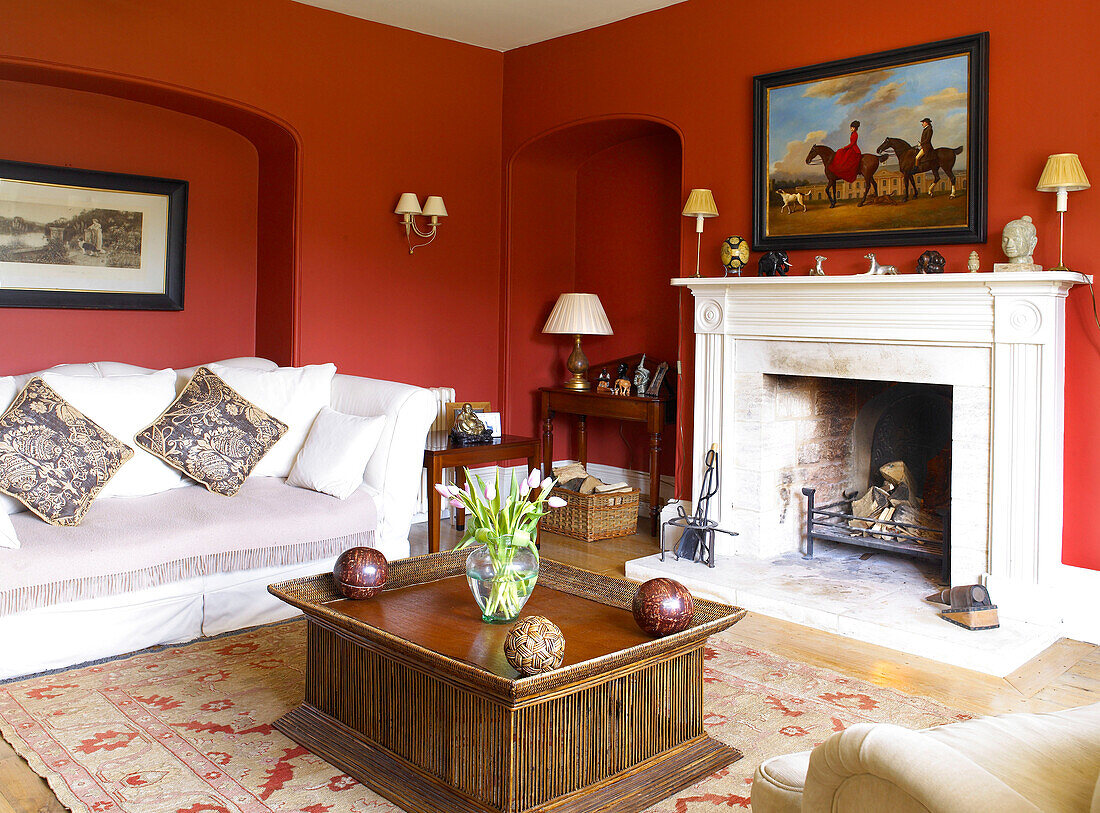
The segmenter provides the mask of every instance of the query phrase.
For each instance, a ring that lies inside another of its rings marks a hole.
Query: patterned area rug
[[[52,787],[62,803],[74,811],[160,813],[252,813],[262,811],[305,811],[309,813],[366,813],[397,808],[274,730],[270,723],[300,701],[303,686],[304,622],[298,620],[183,646],[150,651],[104,663],[0,686],[0,732]],[[710,734],[743,750],[745,757],[726,769],[652,808],[663,813],[696,813],[747,807],[752,773],[762,757],[807,749],[855,722],[888,721],[916,729],[969,717],[926,699],[904,695],[738,644],[735,629],[712,639],[706,655],[706,724]]]

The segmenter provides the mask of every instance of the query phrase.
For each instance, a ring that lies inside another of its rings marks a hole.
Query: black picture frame
[[[987,239],[988,68],[989,33],[984,32],[966,36],[756,76],[753,81],[754,130],[752,180],[753,207],[752,246],[755,251],[786,250],[813,250],[825,248],[984,243]],[[967,117],[967,224],[963,226],[825,232],[810,234],[767,235],[767,218],[770,201],[768,139],[768,92],[774,88],[818,81],[860,72],[900,66],[968,54]]]
[[[167,201],[167,219],[163,237],[165,244],[164,280],[163,291],[158,293],[116,292],[58,289],[6,288],[0,285],[0,307],[124,310],[151,310],[179,311],[184,309],[185,257],[188,182],[184,180],[0,160],[0,179],[63,187],[74,187],[94,191],[138,193],[165,197]],[[156,238],[161,237],[159,228]]]

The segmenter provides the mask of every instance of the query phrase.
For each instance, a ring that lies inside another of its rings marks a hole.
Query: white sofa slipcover
[[[97,659],[162,643],[174,643],[291,616],[296,612],[266,593],[268,583],[330,570],[339,551],[356,544],[372,544],[392,559],[409,555],[408,532],[416,507],[425,435],[436,414],[435,400],[427,390],[403,384],[337,374],[332,385],[331,408],[350,414],[387,417],[384,433],[364,473],[363,487],[347,501],[286,485],[282,478],[250,478],[238,500],[211,494],[195,484],[145,497],[104,499],[92,506],[85,525],[75,529],[50,527],[27,513],[11,517],[23,543],[21,550],[0,550],[0,680]],[[132,375],[152,371],[117,361],[55,366],[53,373],[88,376]],[[231,366],[274,370],[275,363],[258,357],[219,362]],[[177,370],[179,391],[196,368]],[[20,386],[36,373],[16,377]],[[79,546],[66,558],[65,544]],[[75,572],[54,572],[68,564]],[[111,549],[112,534],[118,537],[118,547]],[[103,559],[122,560],[109,567]]]

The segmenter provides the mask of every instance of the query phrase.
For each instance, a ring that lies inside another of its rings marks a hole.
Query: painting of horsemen
[[[753,249],[760,250],[853,246],[983,242],[986,238],[986,158],[988,33],[759,76],[754,79]]]

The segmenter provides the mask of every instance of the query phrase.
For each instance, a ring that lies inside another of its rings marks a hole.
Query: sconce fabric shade
[[[1037,191],[1049,192],[1064,189],[1068,191],[1079,191],[1088,189],[1091,185],[1085,173],[1077,154],[1067,153],[1049,156],[1037,186]]]
[[[395,214],[404,215],[409,214],[418,215],[422,213],[418,199],[415,193],[402,193],[394,211]]]
[[[719,214],[711,190],[707,189],[692,189],[690,193],[682,213],[685,216],[715,217]]]
[[[446,217],[448,214],[442,196],[428,196],[425,202],[421,213],[425,216]]]
[[[612,335],[613,332],[603,307],[597,295],[585,293],[563,293],[559,297],[543,329],[542,333],[597,335]]]

